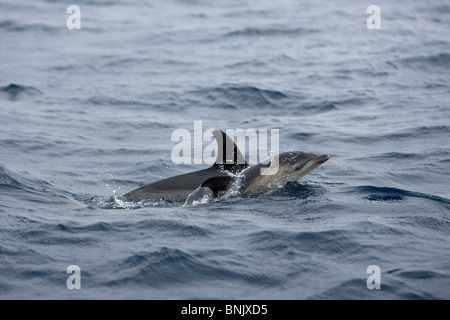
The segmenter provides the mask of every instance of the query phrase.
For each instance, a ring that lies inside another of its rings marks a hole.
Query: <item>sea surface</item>
[[[103,1],[1,0],[0,11],[0,299],[450,299],[450,4],[444,1],[300,1],[245,0],[217,1],[195,0],[142,1],[107,0]],[[208,167],[204,164],[175,164],[170,155],[177,142],[170,139],[174,130],[185,129],[194,135],[194,121],[202,121],[203,129],[279,129],[279,151],[302,151],[331,155],[330,160],[300,180],[295,181],[271,195],[236,197],[199,204],[187,204],[158,200],[131,205],[119,201],[117,197],[147,183]],[[369,29],[367,7],[373,3],[380,7],[381,29]],[[75,3],[80,9],[80,29],[69,29],[67,8]],[[67,268],[73,264],[80,268],[80,289],[69,289]],[[378,281],[368,269],[375,264],[380,270]],[[381,287],[369,289],[368,281]]]

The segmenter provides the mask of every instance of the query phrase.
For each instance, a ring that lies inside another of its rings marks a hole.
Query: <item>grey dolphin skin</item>
[[[191,193],[200,187],[210,188],[215,198],[228,191],[236,179],[240,179],[239,189],[240,195],[250,195],[262,192],[270,193],[282,187],[289,181],[296,181],[329,159],[328,155],[318,155],[296,151],[282,153],[273,158],[267,163],[260,163],[254,166],[249,166],[233,140],[222,131],[214,130],[213,134],[218,144],[218,149],[216,163],[209,168],[191,173],[184,174],[158,181],[131,191],[123,196],[125,201],[139,202],[145,200],[163,199],[175,202],[184,202]],[[265,169],[274,167],[273,161],[277,161],[277,170],[271,174],[262,174]]]
[[[242,183],[240,190],[240,195],[247,195],[256,194],[265,191],[264,194],[269,194],[278,190],[286,185],[288,181],[294,181],[298,180],[325,162],[329,159],[329,154],[319,155],[296,151],[291,152],[286,152],[278,155],[278,170],[275,174],[269,175],[262,175],[260,170],[269,165],[259,164],[249,168],[243,172]]]

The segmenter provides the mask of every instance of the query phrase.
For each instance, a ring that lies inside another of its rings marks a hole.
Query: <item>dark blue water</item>
[[[377,1],[381,11],[381,30],[367,29],[367,5],[357,1],[120,1],[76,1],[81,10],[81,30],[68,30],[66,9],[72,2],[3,0],[0,4],[0,291],[1,299],[108,299],[112,298],[175,299],[450,299],[450,89],[450,6],[441,1]],[[133,206],[122,206],[114,198],[152,181],[207,167],[203,165],[175,165],[171,159],[171,132],[181,127],[193,132],[193,122],[202,120],[204,129],[280,129],[280,151],[297,150],[332,155],[330,160],[304,178],[269,196],[238,197],[202,205],[185,206],[167,201],[155,201]],[[81,290],[69,290],[66,285],[68,265],[79,265],[81,272]],[[381,270],[381,289],[368,290],[366,268],[376,264]]]

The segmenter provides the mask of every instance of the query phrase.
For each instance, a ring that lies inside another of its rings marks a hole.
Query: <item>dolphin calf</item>
[[[250,195],[263,192],[267,194],[273,192],[286,185],[287,181],[296,181],[329,159],[329,154],[317,155],[298,151],[281,153],[267,161],[251,166],[246,162],[242,154],[232,139],[221,130],[213,130],[213,134],[218,144],[217,158],[215,164],[209,168],[191,173],[187,173],[155,182],[136,189],[123,195],[124,201],[138,202],[145,200],[163,199],[175,202],[185,202],[189,195],[199,188],[210,188],[214,197],[219,197],[235,186],[240,195]],[[264,174],[264,170],[277,168],[268,174]]]

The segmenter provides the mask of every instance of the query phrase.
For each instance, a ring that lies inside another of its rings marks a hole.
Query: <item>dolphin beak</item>
[[[317,156],[311,160],[309,161],[311,162],[318,166],[319,165],[320,165],[327,161],[330,157],[328,154],[323,154],[325,155],[321,155]]]

